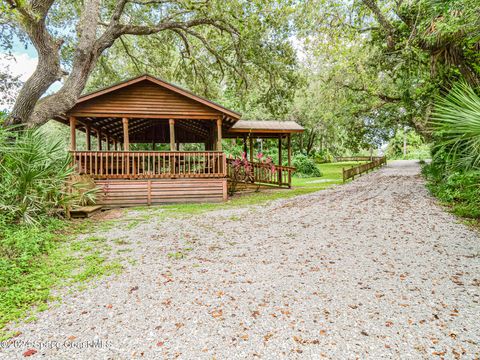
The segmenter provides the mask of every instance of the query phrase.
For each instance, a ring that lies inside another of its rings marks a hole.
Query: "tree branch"
[[[387,38],[387,45],[390,49],[394,47],[394,42],[393,37],[395,30],[394,26],[390,22],[384,15],[380,9],[376,0],[362,0],[365,5],[371,10],[379,24],[380,24],[386,34]]]
[[[360,88],[355,87],[348,84],[341,84],[341,86],[348,89],[352,91],[360,92],[364,92],[372,96],[373,96],[377,97],[386,103],[389,103],[398,102],[402,100],[402,98],[397,96],[390,96],[385,94],[372,92],[364,87]]]

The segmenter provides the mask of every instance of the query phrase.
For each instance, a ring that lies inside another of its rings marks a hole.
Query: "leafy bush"
[[[319,164],[332,162],[334,161],[334,157],[332,153],[331,152],[327,150],[323,150],[323,151],[316,152],[314,156],[315,160],[316,163]]]
[[[432,119],[431,124],[435,133],[436,143],[433,152],[441,156],[440,160],[434,157],[434,161],[439,161],[445,164],[446,168],[454,170],[463,169],[480,169],[480,98],[471,87],[464,83],[454,86],[449,95],[444,98],[439,98]]]
[[[315,160],[301,154],[294,157],[293,161],[293,165],[296,169],[295,174],[300,177],[321,177],[322,174],[315,161]]]
[[[437,197],[443,202],[452,206],[453,212],[460,216],[472,218],[480,218],[480,171],[476,170],[464,171],[457,171],[450,173],[445,171],[445,168],[435,163],[423,166],[423,173],[428,181],[427,186],[433,195]]]
[[[427,185],[431,192],[443,202],[450,205],[454,213],[461,216],[473,218],[480,218],[480,98],[471,87],[462,83],[455,86],[445,98],[439,98],[431,125],[434,131],[435,145],[432,149],[432,164],[423,166],[423,173],[428,181]]]
[[[67,208],[75,204],[80,197],[84,198],[93,192],[92,190],[81,191],[82,184],[77,183],[68,185],[69,178],[73,173],[70,156],[64,149],[61,141],[52,139],[40,129],[19,131],[0,129],[0,215],[9,221],[30,224],[38,223],[42,217],[57,216]]]

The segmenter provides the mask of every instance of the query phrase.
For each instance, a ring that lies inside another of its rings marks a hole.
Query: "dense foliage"
[[[302,45],[304,60],[302,64],[308,84],[297,96],[292,117],[302,122],[307,128],[301,147],[305,150],[327,148],[334,154],[347,150],[357,151],[384,143],[398,130],[406,126],[429,138],[428,122],[435,105],[436,96],[447,91],[462,78],[474,87],[480,85],[480,2],[473,0],[398,1],[388,0],[384,1],[366,0],[351,2],[331,0],[315,0],[307,3],[299,18],[299,32],[304,35]]]
[[[322,176],[322,174],[314,159],[313,159],[302,154],[298,154],[293,160],[293,165],[296,169],[295,174],[296,176],[305,177],[318,177]]]
[[[444,163],[446,167],[451,168],[471,170],[480,170],[480,98],[471,87],[464,83],[455,86],[446,97],[438,99],[435,112],[431,123],[436,136],[437,143],[433,150],[435,154],[434,161]]]
[[[19,131],[18,129],[10,130],[0,128],[0,217],[3,221],[14,223],[36,224],[47,218],[63,216],[71,206],[83,201],[93,201],[95,189],[87,190],[82,182],[72,182],[73,170],[70,157],[65,150],[61,141],[53,138],[40,129]]]
[[[423,160],[431,157],[430,150],[430,145],[425,143],[424,138],[412,129],[403,129],[395,132],[395,134],[389,141],[386,154],[389,159],[418,159]]]
[[[438,99],[436,110],[433,116],[432,125],[436,142],[433,151],[432,164],[424,166],[424,173],[429,181],[430,190],[443,201],[453,206],[453,211],[462,216],[480,218],[480,98],[471,87],[465,84],[461,84],[454,87],[450,93],[445,97]]]

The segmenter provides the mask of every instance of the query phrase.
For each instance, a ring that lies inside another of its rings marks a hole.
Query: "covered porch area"
[[[222,149],[222,119],[204,120],[198,125],[192,124],[192,120],[180,119],[144,119],[126,118],[116,119],[80,118],[69,116],[71,139],[70,149],[76,170],[80,174],[87,174],[96,179],[159,179],[182,178],[221,178],[226,176],[226,157]],[[200,151],[180,151],[181,144],[197,143],[204,148]],[[79,149],[77,145],[77,129],[85,133],[84,149]],[[92,131],[95,137],[97,148],[92,150]]]
[[[295,169],[292,165],[292,148],[291,139],[292,135],[303,132],[303,127],[293,121],[264,121],[238,120],[228,131],[225,135],[226,138],[230,138],[242,141],[243,151],[248,157],[248,159],[253,168],[253,172],[255,183],[290,188],[292,184],[292,175]],[[271,167],[263,163],[257,161],[256,156],[262,149],[255,149],[255,143],[268,139],[277,141],[277,158],[273,159],[275,166],[275,170],[271,172]],[[232,170],[231,165],[234,159],[228,158],[227,161],[229,176]]]
[[[222,134],[240,118],[240,114],[205,99],[177,86],[148,75],[138,77],[80,97],[75,106],[64,115],[54,119],[70,126],[70,150],[74,167],[79,174],[89,176],[101,190],[97,203],[106,206],[124,206],[147,205],[174,202],[224,201],[227,197],[227,169],[226,156],[222,149]],[[187,143],[193,151],[183,151]]]
[[[148,75],[144,75],[80,97],[75,106],[64,115],[55,119],[70,127],[70,150],[74,167],[78,174],[89,176],[101,190],[98,203],[105,206],[129,206],[158,204],[172,202],[192,202],[223,201],[227,199],[227,180],[231,170],[231,163],[222,147],[222,140],[226,138],[243,138],[245,154],[249,145],[250,160],[255,173],[255,182],[286,187],[291,186],[291,176],[294,169],[290,166],[291,156],[290,135],[304,130],[296,124],[289,122],[265,122],[239,121],[241,115],[179,87]],[[268,172],[263,164],[255,161],[253,138],[278,138],[279,158],[275,172]],[[286,141],[287,165],[282,164],[282,145]]]

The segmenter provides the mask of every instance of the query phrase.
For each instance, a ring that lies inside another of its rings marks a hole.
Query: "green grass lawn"
[[[342,168],[352,167],[363,162],[343,162],[341,163],[328,163],[318,165],[322,173],[321,177],[302,178],[294,176],[292,178],[292,189],[280,189],[273,187],[270,189],[260,189],[260,191],[246,194],[237,194],[224,203],[185,204],[174,204],[161,206],[162,212],[165,216],[171,215],[172,216],[185,214],[200,213],[205,211],[225,209],[233,207],[248,205],[256,205],[264,203],[268,201],[285,198],[289,198],[314,192],[325,189],[343,182]],[[144,207],[138,209],[144,210]]]

